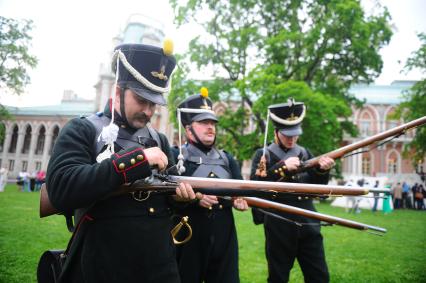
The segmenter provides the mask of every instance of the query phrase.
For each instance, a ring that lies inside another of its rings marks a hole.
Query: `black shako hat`
[[[213,105],[212,101],[208,97],[208,89],[204,87],[200,89],[200,94],[193,95],[187,98],[178,105],[177,110],[178,120],[180,111],[180,117],[182,125],[185,126],[189,125],[195,121],[209,120],[218,121],[217,117],[212,109],[212,105]]]
[[[303,102],[295,102],[293,98],[289,98],[287,103],[271,105],[268,107],[269,111],[270,118],[271,118],[275,128],[282,134],[286,136],[298,136],[303,133],[301,125],[306,113],[306,108]]]
[[[172,56],[173,50],[173,43],[169,40],[164,40],[163,48],[142,44],[125,44],[117,46],[114,50],[115,51],[112,63],[112,70],[116,73],[117,59],[117,55],[119,59],[117,84],[123,88],[128,88],[135,92],[139,96],[156,104],[163,105],[167,104],[163,94],[170,91],[171,81],[171,76],[176,65],[176,58]]]

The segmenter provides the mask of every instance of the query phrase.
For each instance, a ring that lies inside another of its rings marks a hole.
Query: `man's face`
[[[291,149],[289,148],[293,148],[296,144],[299,137],[300,136],[288,136],[281,134],[283,133],[278,132],[276,134],[278,138],[285,147]]]
[[[137,95],[130,89],[126,89],[125,92],[124,107],[126,116],[128,123],[131,127],[136,129],[145,127],[155,112],[156,104],[144,99]],[[116,97],[117,104],[116,102],[116,107],[119,106],[115,109],[120,113],[120,96]]]
[[[191,126],[192,126],[193,130],[198,137],[201,142],[206,146],[210,146],[214,144],[216,133],[216,121],[210,120],[205,120],[197,122],[192,122]],[[189,129],[187,125],[186,131],[188,136],[190,140],[196,142],[195,138]]]

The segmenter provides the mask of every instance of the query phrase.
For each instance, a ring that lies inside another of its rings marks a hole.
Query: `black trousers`
[[[183,212],[182,213],[189,216],[189,222],[193,230],[193,235],[190,241],[183,245],[177,247],[177,256],[180,275],[182,283],[199,283],[203,282],[210,283],[239,283],[238,260],[238,245],[234,220],[231,208],[226,208],[222,210],[216,209],[210,211],[206,209],[199,208]]]
[[[311,226],[309,225],[300,227],[293,223],[289,222],[266,215],[264,224],[266,243],[265,247],[268,264],[268,283],[288,282],[290,272],[297,257],[298,261],[304,276],[305,282],[329,282],[329,275],[324,253],[323,240],[320,230],[320,226]],[[300,222],[304,219],[298,219]]]
[[[62,282],[91,282],[95,283],[106,282],[123,282],[176,283],[180,282],[176,260],[175,247],[172,241],[170,232],[172,225],[169,216],[150,217],[145,216],[114,217],[103,219],[98,218],[87,223],[84,233],[79,240],[80,243],[71,257],[70,267],[64,275]]]

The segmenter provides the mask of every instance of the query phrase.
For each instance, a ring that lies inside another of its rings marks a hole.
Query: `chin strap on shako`
[[[120,86],[120,110],[121,118],[123,119],[124,123],[128,125],[128,123],[125,110],[125,92],[126,88]],[[114,111],[113,109],[112,111]]]

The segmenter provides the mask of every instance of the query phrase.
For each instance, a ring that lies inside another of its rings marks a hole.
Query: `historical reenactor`
[[[116,47],[112,66],[116,74],[116,86],[114,94],[106,106],[104,112],[87,117],[73,119],[62,130],[56,142],[49,164],[47,174],[47,188],[51,202],[59,211],[76,211],[75,217],[77,226],[68,253],[61,279],[66,282],[180,282],[175,256],[175,249],[170,232],[172,228],[171,215],[171,201],[195,199],[195,195],[190,185],[181,183],[176,190],[176,196],[127,194],[111,197],[106,197],[118,189],[120,185],[151,176],[154,170],[163,170],[174,163],[167,138],[149,126],[150,119],[154,113],[156,105],[166,105],[163,95],[170,90],[170,78],[176,62],[172,54],[172,41],[165,41],[163,48],[140,44],[126,44]]]
[[[318,221],[300,216],[283,213],[271,214],[267,211],[261,212],[253,209],[254,220],[256,224],[264,223],[266,243],[266,254],[268,265],[268,282],[287,282],[296,257],[302,270],[306,282],[329,282],[329,275],[324,253],[323,241]],[[275,142],[266,147],[266,136],[264,148],[257,151],[253,159],[251,174],[252,180],[322,184],[328,184],[329,171],[335,164],[333,159],[326,157],[320,159],[318,168],[311,169],[305,172],[295,173],[301,163],[313,157],[309,150],[297,144],[298,139],[302,132],[301,124],[306,114],[306,108],[304,103],[289,99],[288,103],[273,105],[268,107],[268,121],[270,117],[275,127]],[[291,196],[278,196],[272,200],[285,204],[314,211],[314,204],[310,198]]]
[[[182,282],[189,283],[199,283],[204,282],[215,283],[230,283],[239,282],[238,261],[238,247],[236,231],[232,210],[232,206],[239,210],[248,210],[248,205],[243,199],[226,199],[211,195],[204,195],[203,197],[178,210],[181,215],[189,216],[189,222],[193,230],[191,241],[177,247],[177,258]],[[212,108],[212,103],[208,96],[207,88],[202,88],[200,94],[190,96],[178,105],[178,118],[185,130],[187,142],[181,148],[173,148],[178,166],[177,170],[187,176],[215,178],[242,179],[239,166],[232,155],[215,147],[216,135],[216,124],[218,120]]]

